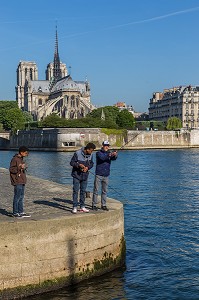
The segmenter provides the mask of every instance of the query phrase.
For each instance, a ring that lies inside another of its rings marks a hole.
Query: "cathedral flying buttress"
[[[74,81],[68,73],[66,65],[60,61],[58,49],[58,42],[57,27],[56,29],[55,49],[54,56],[54,61],[47,65],[46,74],[46,80],[38,80],[38,70],[35,62],[27,61],[20,61],[17,70],[16,100],[17,100],[19,108],[32,114],[33,118],[38,121],[43,119],[50,114],[55,113],[61,117],[68,119],[72,119],[84,117],[95,108],[91,103],[90,96],[90,85],[88,81]]]

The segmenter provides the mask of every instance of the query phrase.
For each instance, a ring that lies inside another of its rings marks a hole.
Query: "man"
[[[89,211],[85,206],[85,196],[89,172],[88,171],[92,168],[94,164],[93,161],[93,157],[92,153],[96,147],[93,143],[88,143],[86,146],[75,152],[71,160],[70,165],[74,168],[72,169],[73,185],[73,206],[72,213],[76,214],[77,212],[78,200],[78,195],[80,189],[80,211],[83,212],[89,212]]]
[[[10,173],[10,177],[11,183],[14,187],[13,209],[13,216],[19,218],[30,217],[30,215],[26,214],[23,209],[24,195],[25,189],[25,185],[27,181],[26,176],[26,171],[27,167],[24,161],[23,160],[24,157],[28,156],[29,152],[28,148],[22,145],[19,149],[18,154],[14,155],[10,163],[10,167],[9,169]]]
[[[92,209],[94,210],[98,210],[98,208],[96,205],[98,201],[98,192],[100,181],[101,183],[101,209],[107,211],[109,210],[106,205],[107,194],[108,182],[108,178],[110,174],[110,171],[111,161],[117,159],[117,151],[110,152],[109,148],[110,146],[109,142],[105,140],[102,144],[102,146],[101,150],[96,153],[96,168],[93,194],[92,205]]]

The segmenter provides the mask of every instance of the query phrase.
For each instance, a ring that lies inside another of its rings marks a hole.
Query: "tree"
[[[5,116],[6,112],[11,109],[14,108],[18,108],[17,102],[15,101],[11,101],[1,100],[0,103],[0,123],[3,123]]]
[[[102,113],[102,109],[105,115],[105,121],[108,120],[110,120],[116,123],[116,119],[118,114],[119,114],[119,110],[118,107],[112,106],[107,106],[93,110],[90,114],[87,115],[89,116],[97,119],[101,119]]]
[[[33,122],[33,117],[29,112],[25,111],[23,111],[24,119],[25,117],[25,122],[29,123],[27,122]]]
[[[4,119],[2,123],[3,123],[4,129],[9,130],[11,130],[15,132],[20,129],[24,129],[25,123],[25,118],[22,111],[18,108],[12,108],[5,112]]]
[[[59,117],[57,114],[53,113],[52,114],[48,116],[43,120],[40,123],[40,127],[63,127],[63,123],[65,119]]]
[[[176,130],[182,128],[182,123],[180,119],[176,117],[170,117],[167,122],[166,129],[169,130]]]
[[[120,128],[123,128],[130,129],[134,128],[135,124],[135,120],[133,115],[127,110],[125,109],[120,112],[119,113],[117,117],[116,122]]]

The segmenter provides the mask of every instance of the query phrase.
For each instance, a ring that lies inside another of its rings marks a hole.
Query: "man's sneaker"
[[[14,212],[13,217],[20,217],[20,214],[19,213],[15,213]]]
[[[94,205],[92,205],[92,210],[98,211],[98,207]]]
[[[77,207],[73,207],[72,212],[74,214],[78,213],[77,212]]]
[[[23,212],[24,213],[21,213],[19,214],[21,218],[27,218],[32,216],[28,214],[27,214]]]
[[[101,206],[101,209],[105,211],[109,211],[110,210],[106,207],[108,206]]]
[[[88,213],[89,211],[87,208],[83,207],[81,207],[80,210],[80,212],[83,212]]]

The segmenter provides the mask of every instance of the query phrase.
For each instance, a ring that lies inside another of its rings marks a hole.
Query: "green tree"
[[[176,117],[170,117],[167,122],[166,129],[169,130],[176,130],[182,128],[182,123],[180,119]]]
[[[24,129],[25,122],[25,118],[22,111],[18,108],[12,108],[7,111],[6,111],[3,122],[4,129],[9,130],[13,130],[11,131],[15,132],[19,129]]]
[[[52,114],[48,116],[43,120],[40,123],[40,127],[63,127],[63,124],[65,119],[59,117],[57,114],[53,113]]]
[[[116,123],[116,119],[118,114],[119,114],[119,109],[117,107],[113,106],[107,106],[93,110],[90,114],[87,115],[89,116],[97,119],[101,119],[102,114],[102,110],[104,111],[105,117],[105,121],[107,120],[111,121],[110,120]]]
[[[29,112],[25,111],[23,111],[24,119],[25,117],[25,122],[33,122],[33,117]]]
[[[118,115],[117,116],[116,122],[120,128],[123,128],[130,129],[134,128],[135,124],[135,119],[133,115],[128,110],[124,109],[125,110],[120,111]]]
[[[0,103],[0,123],[3,123],[5,116],[6,112],[10,109],[14,108],[18,108],[17,102],[15,101],[11,101],[1,100]]]

